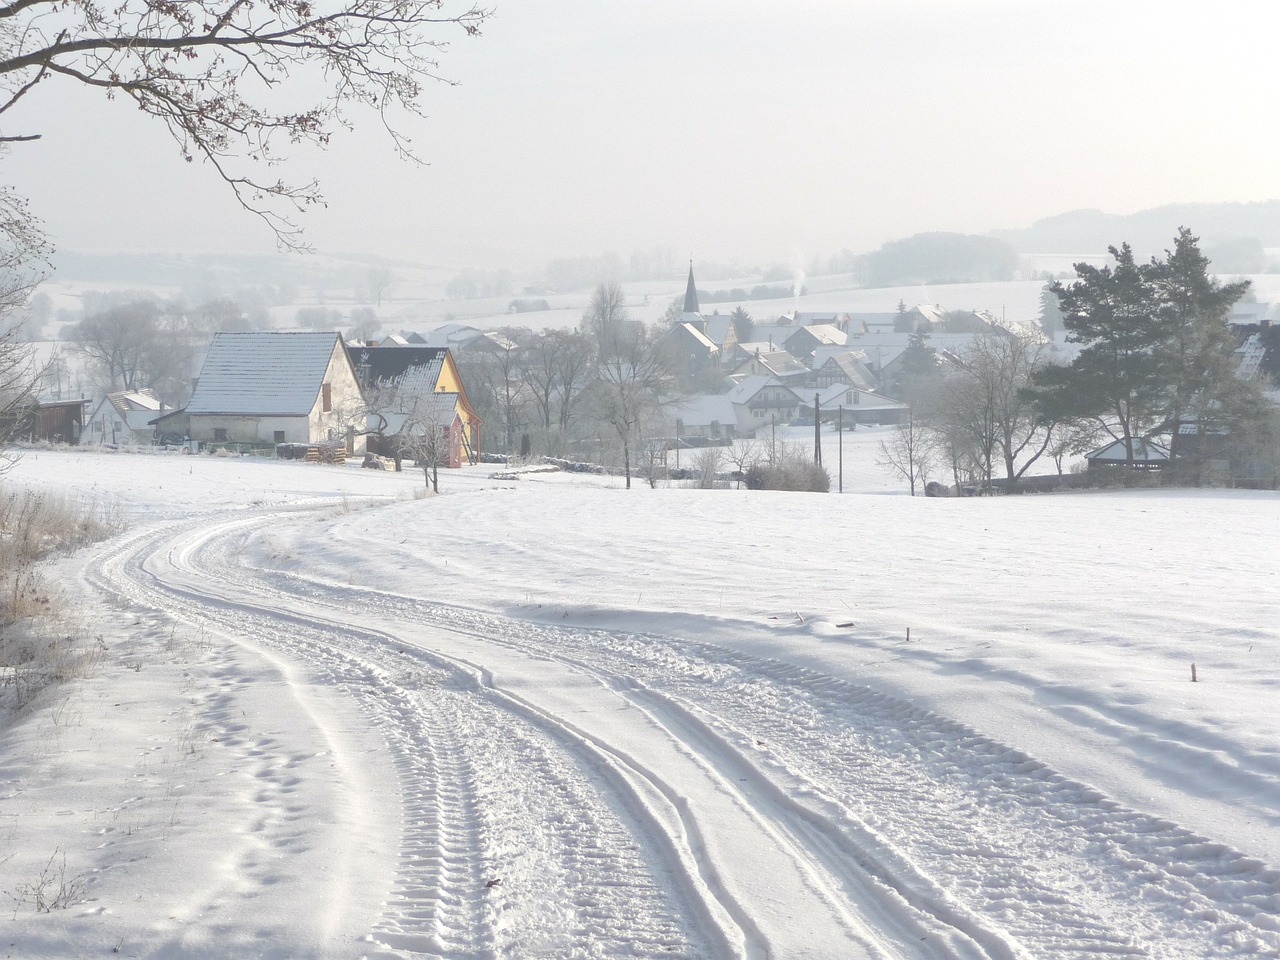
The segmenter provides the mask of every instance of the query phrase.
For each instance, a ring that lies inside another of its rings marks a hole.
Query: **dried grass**
[[[89,639],[69,621],[67,606],[41,575],[41,562],[106,538],[124,528],[120,508],[102,502],[31,490],[13,490],[0,493],[0,720],[27,705],[44,688],[83,675],[102,654],[101,639]]]

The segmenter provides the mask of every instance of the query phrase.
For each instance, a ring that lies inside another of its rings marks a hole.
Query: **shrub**
[[[761,490],[778,490],[804,492],[830,492],[830,476],[822,465],[805,460],[788,458],[771,464],[764,462],[754,464],[746,471],[746,482],[748,489]]]

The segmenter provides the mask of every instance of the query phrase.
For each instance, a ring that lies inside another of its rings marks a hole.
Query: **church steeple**
[[[696,314],[700,312],[699,307],[692,263],[691,258],[687,286],[684,301],[683,312]]]

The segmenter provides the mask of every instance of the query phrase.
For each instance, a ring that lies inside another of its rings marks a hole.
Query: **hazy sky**
[[[982,232],[1081,207],[1124,213],[1175,201],[1279,198],[1280,124],[1276,124],[1278,4],[1258,2],[1055,0],[496,0],[496,14],[479,39],[459,36],[441,60],[441,73],[460,84],[428,91],[428,119],[410,130],[426,168],[400,162],[371,116],[326,152],[298,151],[286,174],[321,177],[329,205],[302,218],[309,237],[319,251],[378,253],[453,266],[538,266],[553,257],[668,246],[698,258],[798,262],[847,247],[858,252],[924,229]],[[13,147],[4,162],[7,179],[29,197],[61,246],[83,250],[272,250],[268,231],[236,207],[210,169],[184,163],[164,132],[133,109],[53,79],[6,126],[6,132],[42,131],[43,141]]]

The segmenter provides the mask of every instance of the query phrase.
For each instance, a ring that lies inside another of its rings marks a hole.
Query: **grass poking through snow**
[[[24,707],[47,686],[80,676],[100,655],[102,642],[84,636],[70,624],[65,606],[42,573],[42,563],[53,557],[68,555],[79,548],[107,538],[124,528],[120,510],[96,500],[81,500],[61,494],[21,489],[0,492],[0,725]]]

